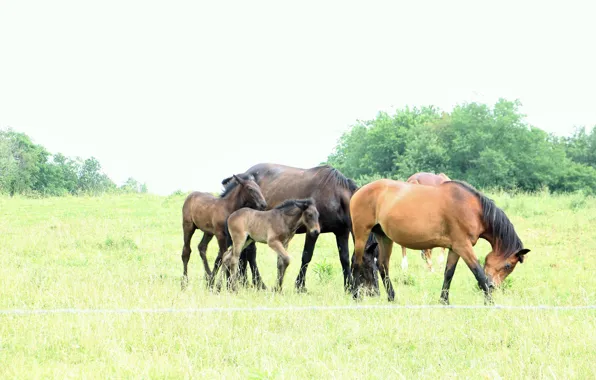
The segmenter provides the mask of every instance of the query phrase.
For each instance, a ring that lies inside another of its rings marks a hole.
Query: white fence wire
[[[60,308],[56,309],[8,309],[0,310],[0,315],[14,315],[19,316],[36,315],[59,314],[161,314],[184,313],[193,313],[197,314],[206,313],[235,313],[258,312],[289,312],[312,311],[361,310],[440,309],[446,310],[455,309],[513,310],[538,311],[561,311],[584,310],[596,310],[596,305],[559,306],[543,305],[495,305],[491,306],[477,305],[349,305],[321,306],[314,305],[310,306],[291,306],[269,307],[264,306],[250,307],[216,307],[194,308],[121,308],[99,309]]]

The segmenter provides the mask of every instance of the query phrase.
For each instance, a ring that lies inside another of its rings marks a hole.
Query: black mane
[[[292,199],[286,200],[275,207],[274,208],[274,209],[283,211],[283,212],[287,214],[291,214],[296,208],[300,208],[301,210],[301,205],[307,204],[305,205],[309,206],[315,204],[313,199],[312,198],[308,198],[306,199]]]
[[[223,186],[224,184],[224,189],[220,195],[221,198],[224,198],[229,195],[238,184],[238,182],[231,177],[228,177],[222,181]],[[254,182],[254,178],[250,175],[248,174],[237,174],[236,176],[244,180],[253,180]]]
[[[480,200],[482,207],[482,216],[484,224],[489,228],[492,235],[499,247],[499,251],[495,253],[508,257],[516,253],[523,248],[523,244],[516,232],[513,225],[503,211],[489,198],[485,196],[468,183],[461,181],[452,180],[444,183],[452,182],[462,187],[476,196]]]
[[[324,165],[313,168],[312,170],[316,170],[320,172],[325,175],[321,181],[321,186],[326,186],[331,183],[337,186],[342,187],[348,190],[353,193],[358,189],[358,186],[353,180],[346,177],[338,170],[328,165]]]

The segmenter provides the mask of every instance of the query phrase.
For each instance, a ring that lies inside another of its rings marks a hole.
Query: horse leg
[[[445,248],[443,247],[441,247],[441,252],[437,259],[438,264],[442,264],[444,262],[445,258]]]
[[[346,230],[339,233],[335,233],[338,250],[344,278],[344,290],[348,292],[352,283],[352,279],[350,267],[349,246],[349,230]]]
[[[440,300],[444,305],[449,305],[449,292],[451,281],[453,277],[457,264],[459,260],[460,256],[452,250],[449,250],[445,269],[443,286],[442,288]]]
[[[386,289],[389,301],[394,301],[395,295],[394,289],[389,276],[389,267],[390,257],[392,252],[393,246],[393,241],[387,237],[384,233],[375,232],[375,237],[378,243],[379,251],[378,266],[380,275]]]
[[[364,250],[365,250],[367,239],[371,231],[373,226],[362,223],[355,223],[354,218],[353,220],[354,253],[352,259],[352,276],[353,280],[352,285],[352,295],[354,299],[359,298],[360,288],[364,282],[363,263]]]
[[[276,291],[281,291],[284,277],[286,270],[289,265],[291,259],[285,249],[283,244],[278,240],[269,240],[268,243],[269,247],[275,251],[278,255],[277,266],[278,269],[277,284],[275,288]]]
[[[476,256],[472,246],[469,241],[461,245],[453,246],[453,248],[460,257],[462,258],[474,275],[477,281],[480,288],[484,291],[485,299],[485,304],[491,304],[493,303],[491,294],[491,290],[488,279],[485,273]]]
[[[214,284],[214,280],[218,272],[222,262],[223,255],[227,250],[227,246],[225,234],[221,233],[217,234],[217,238],[219,247],[219,251],[214,264],[213,270],[210,277],[209,286],[212,288]]]
[[[313,255],[314,249],[318,236],[314,236],[310,234],[306,234],[304,247],[302,257],[302,262],[300,270],[295,283],[296,290],[299,292],[306,292],[305,283],[305,278],[307,269]]]
[[[407,254],[406,249],[403,245],[402,247],[402,258],[401,267],[403,271],[407,271],[408,267],[408,265]]]
[[[207,281],[209,281],[211,277],[211,270],[210,270],[208,262],[206,253],[208,245],[212,239],[214,235],[209,233],[205,232],[202,239],[199,244],[198,247],[199,252],[204,265]]]
[[[432,263],[432,249],[427,249],[422,251],[422,256],[423,260],[425,260],[429,271],[434,273],[434,269]]]
[[[248,236],[245,234],[240,236],[236,236],[232,235],[233,243],[232,249],[225,256],[222,261],[222,265],[224,266],[227,277],[228,288],[235,292],[236,288],[236,282],[238,269],[239,259],[241,253],[243,249],[246,242]]]
[[[239,258],[238,271],[238,279],[242,286],[245,287],[247,286],[248,282],[247,265],[249,261],[248,258],[249,252],[248,252],[250,248],[248,246],[246,249],[242,250],[242,251]]]
[[[189,222],[185,221],[183,223],[183,237],[184,243],[181,257],[183,264],[183,276],[181,282],[181,289],[183,290],[187,287],[188,283],[187,268],[190,257],[191,251],[191,245],[190,245],[192,237],[196,229],[196,227],[192,221]]]
[[[253,278],[253,286],[257,289],[263,290],[267,290],[267,288],[263,282],[257,265],[256,258],[257,251],[256,249],[256,245],[254,242],[249,245],[243,250],[243,255],[244,253],[247,260],[251,270]],[[244,272],[245,278],[247,277],[246,264],[245,262],[244,267],[245,265]],[[239,268],[241,268],[241,264],[239,264]]]

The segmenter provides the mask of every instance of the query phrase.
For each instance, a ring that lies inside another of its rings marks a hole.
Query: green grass
[[[596,310],[556,311],[431,309],[374,310],[297,311],[154,314],[106,314],[0,315],[0,378],[13,378],[338,378],[596,378]],[[307,277],[308,294],[297,294],[292,287],[298,271],[304,235],[298,235],[288,249],[293,257],[282,294],[244,289],[235,294],[212,294],[205,289],[204,273],[196,247],[202,234],[195,234],[189,270],[190,282],[187,291],[180,291],[182,234],[180,214],[184,196],[127,195],[118,197],[29,199],[0,197],[0,309],[109,308],[178,308],[313,305],[354,305],[353,299],[342,291],[343,281],[333,235],[323,235],[319,240]],[[502,305],[596,305],[596,199],[579,194],[560,196],[543,193],[535,195],[511,195],[499,193],[491,195],[510,217],[526,246],[532,250],[510,277],[505,290],[496,293],[495,302]],[[395,248],[390,272],[396,288],[396,305],[437,305],[442,281],[442,267],[429,274],[417,251],[409,251],[409,271],[403,274],[400,267],[400,250]],[[482,305],[483,299],[469,270],[459,264],[452,285],[451,304]],[[274,284],[276,256],[265,245],[259,245],[258,261],[267,286]],[[387,305],[384,290],[381,297],[363,299],[365,305]],[[483,241],[475,247],[480,258],[488,252],[489,245]],[[208,250],[211,264],[217,251],[215,241]]]

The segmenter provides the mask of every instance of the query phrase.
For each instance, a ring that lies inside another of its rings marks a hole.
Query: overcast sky
[[[97,157],[108,175],[119,184],[130,176],[147,183],[151,192],[166,194],[178,189],[211,191],[220,189],[220,180],[262,161],[311,168],[327,158],[340,135],[357,120],[373,119],[378,111],[411,105],[435,105],[445,110],[465,101],[495,102],[499,97],[521,100],[528,122],[547,131],[567,135],[575,125],[596,125],[596,36],[595,7],[588,2],[559,1],[555,7],[545,2],[497,1],[441,2],[255,1],[48,1],[0,1],[0,128],[10,127],[27,134],[52,152],[61,152],[69,156]]]

